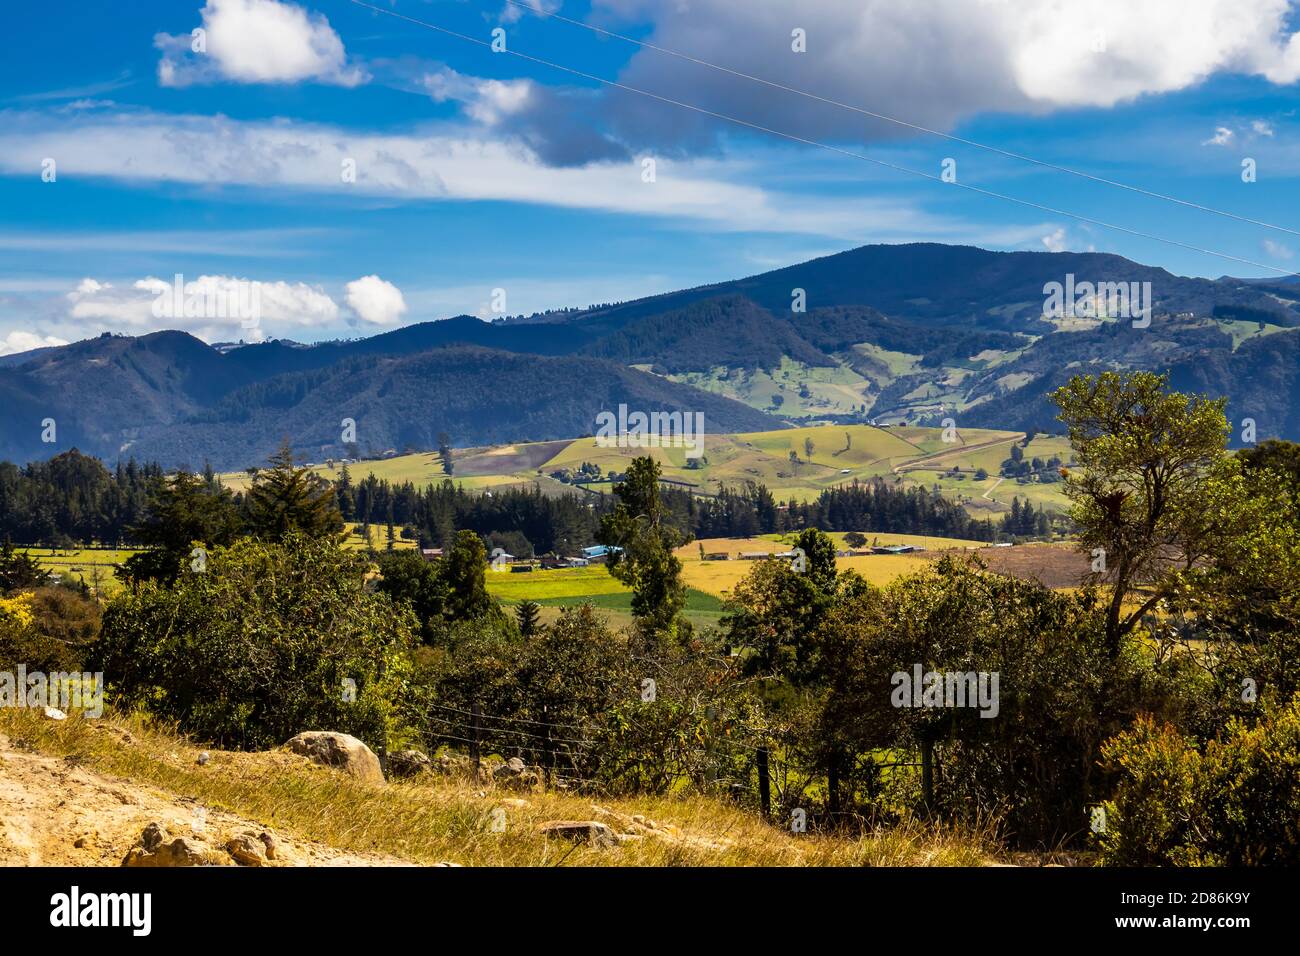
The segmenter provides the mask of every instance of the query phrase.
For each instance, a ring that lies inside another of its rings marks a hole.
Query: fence
[[[467,708],[429,702],[420,731],[430,745],[445,745],[466,754],[472,774],[482,773],[485,755],[520,758],[529,767],[537,770],[547,786],[577,792],[606,793],[618,788],[619,773],[601,774],[600,752],[611,747],[608,729],[575,723],[487,713],[474,701]],[[781,746],[759,729],[732,722],[726,735],[711,736],[692,752],[697,761],[690,767],[666,770],[659,775],[667,790],[685,783],[706,791],[721,792],[740,803],[751,802],[770,820],[774,803],[793,808],[814,783],[825,785],[824,813],[833,820],[841,814],[841,788],[837,773],[802,764],[783,754]],[[929,748],[921,761],[874,762],[877,769],[922,768],[927,803],[933,795]],[[602,736],[593,735],[592,730],[605,730]],[[635,768],[635,757],[628,762]]]

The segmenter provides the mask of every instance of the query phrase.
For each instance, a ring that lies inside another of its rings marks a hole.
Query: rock
[[[591,846],[604,847],[618,846],[618,839],[613,830],[606,824],[599,821],[550,821],[539,825],[539,832],[550,838],[562,838],[578,843],[586,843]]]
[[[409,749],[397,751],[388,756],[388,771],[391,776],[402,778],[409,778],[431,770],[432,762],[428,756],[419,750]]]
[[[536,771],[528,767],[523,760],[517,757],[512,757],[503,764],[496,766],[492,772],[492,777],[498,784],[514,789],[534,789],[540,785],[541,777]]]
[[[244,866],[263,866],[267,861],[266,846],[258,835],[246,832],[230,837],[225,846],[226,850],[237,863]]]
[[[43,709],[43,716],[49,719],[59,721],[66,719],[66,714],[62,711],[53,707],[45,706]]]
[[[210,754],[206,751],[199,752],[196,763],[201,766],[206,765],[210,760]]]
[[[471,760],[466,756],[443,753],[438,756],[436,760],[432,762],[431,767],[436,771],[444,774],[469,775],[473,768]]]
[[[377,756],[363,742],[352,736],[337,732],[321,731],[307,731],[294,736],[284,746],[291,751],[307,757],[316,763],[342,770],[358,779],[369,783],[382,784],[385,779]]]
[[[168,839],[168,834],[161,824],[155,822],[148,825],[142,833],[140,844],[146,850],[151,852],[156,851],[161,844]]]
[[[142,833],[139,844],[131,848],[121,864],[125,867],[176,867],[228,865],[230,859],[200,841],[182,837],[169,840],[166,831],[158,823],[151,823]]]

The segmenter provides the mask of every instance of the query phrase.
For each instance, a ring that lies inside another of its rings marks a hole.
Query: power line
[[[766,86],[960,144],[1070,175],[1245,223],[1299,236],[1300,231],[1136,186],[952,134],[846,103],[707,61],[700,58],[564,16],[518,0],[504,0],[510,5],[602,35],[670,56],[735,77],[762,84]]]
[[[876,158],[841,147],[809,139],[668,97],[507,48],[501,51],[518,58],[605,85],[699,113],[717,119],[802,144],[815,147],[988,197],[997,199],[1163,244],[1288,276],[1293,274],[1288,270],[1188,243],[1143,232],[1139,230],[957,181],[947,182],[937,175]],[[354,5],[490,49],[490,42],[358,0],[348,0]]]

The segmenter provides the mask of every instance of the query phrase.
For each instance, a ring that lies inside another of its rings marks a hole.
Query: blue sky
[[[0,353],[119,331],[182,327],[212,342],[241,337],[239,322],[153,315],[154,287],[174,277],[262,283],[262,334],[306,341],[364,334],[467,312],[490,318],[497,289],[509,314],[616,300],[737,277],[871,242],[945,241],[1002,249],[1111,251],[1186,275],[1268,275],[1300,268],[1296,78],[1300,77],[1300,22],[1287,0],[938,0],[925,4],[703,0],[373,0],[374,9],[348,0],[176,0],[105,5],[55,1],[9,10],[11,42],[0,72]],[[593,26],[844,104],[1273,225],[1263,227],[1010,159],[598,33]],[[1060,210],[1035,209],[744,127],[522,58],[519,53],[800,138],[937,176],[952,158],[959,183]],[[1151,239],[1081,222],[1063,211],[1127,227]],[[503,29],[507,53],[489,50],[495,28]],[[1244,159],[1255,161],[1255,182],[1242,182]],[[469,36],[455,38],[411,19]]]

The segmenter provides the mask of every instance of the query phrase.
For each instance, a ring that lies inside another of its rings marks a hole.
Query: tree
[[[525,600],[516,607],[516,617],[521,635],[526,638],[532,637],[536,634],[539,627],[540,605],[531,600]]]
[[[1267,439],[1255,447],[1242,449],[1236,453],[1248,475],[1268,471],[1274,473],[1275,478],[1281,478],[1283,486],[1294,499],[1300,500],[1300,444],[1274,439]]]
[[[807,436],[804,441],[805,458],[810,461],[812,460],[815,445],[811,436]]]
[[[0,595],[33,587],[43,580],[44,574],[39,565],[27,552],[16,551],[7,534],[0,552]]]
[[[837,585],[834,545],[828,535],[816,529],[807,529],[798,536],[795,545],[803,554],[793,562],[782,559],[761,561],[737,584],[728,603],[729,613],[724,622],[732,648],[742,651],[743,669],[747,673],[778,676],[796,687],[812,683],[818,671],[816,630],[835,600]]]
[[[276,543],[243,538],[228,548],[214,548],[203,572],[184,571],[170,589],[151,583],[119,592],[105,610],[100,638],[92,647],[90,668],[108,674],[109,694],[126,709],[138,708],[208,742],[227,747],[262,750],[279,745],[300,731],[326,728],[356,735],[373,747],[387,746],[396,704],[405,689],[406,658],[413,622],[410,612],[366,588],[367,561],[329,541],[307,538],[295,532]]]
[[[660,467],[652,457],[637,457],[613,491],[618,502],[613,512],[601,518],[599,541],[613,549],[606,563],[609,573],[633,589],[632,613],[647,634],[681,631],[685,622],[678,619],[686,598],[686,588],[681,579],[682,564],[673,551],[686,542],[687,537],[669,523],[659,489]]]
[[[1121,640],[1168,592],[1174,569],[1192,567],[1213,550],[1217,532],[1205,506],[1209,480],[1225,466],[1228,426],[1223,412],[1225,401],[1167,391],[1167,376],[1145,372],[1109,373],[1074,378],[1053,394],[1069,435],[1078,469],[1067,473],[1066,492],[1072,502],[1071,516],[1080,529],[1080,547],[1101,556],[1112,591],[1106,616],[1106,642],[1112,656],[1119,654]],[[1145,589],[1131,610],[1124,610],[1139,587]]]
[[[297,466],[287,439],[269,460],[270,468],[258,469],[247,497],[248,524],[252,534],[265,540],[281,540],[291,533],[300,532],[312,538],[333,538],[341,536],[344,526],[336,498],[328,483],[306,468]]]
[[[208,549],[231,544],[242,531],[242,523],[230,492],[214,482],[205,482],[201,477],[186,471],[178,471],[168,476],[155,478],[151,483],[143,519],[131,529],[132,535],[148,549],[133,555],[123,563],[118,576],[134,584],[147,579],[170,584],[192,559],[193,550],[197,545]]]
[[[379,560],[380,577],[375,590],[387,595],[396,603],[410,607],[419,623],[421,639],[426,644],[434,642],[443,632],[447,623],[445,618],[449,595],[449,588],[440,571],[442,563],[425,561],[415,550],[386,552]]]
[[[867,543],[867,539],[865,535],[860,532],[854,531],[850,531],[844,535],[844,542],[851,548],[859,548]]]
[[[439,444],[439,455],[444,475],[451,476],[453,473],[452,449],[450,443],[450,437],[444,432],[439,434],[438,438]]]
[[[447,615],[453,620],[465,620],[475,618],[485,613],[494,605],[486,587],[487,553],[481,538],[472,531],[462,530],[456,534],[454,544],[444,557],[443,578],[448,588]]]

